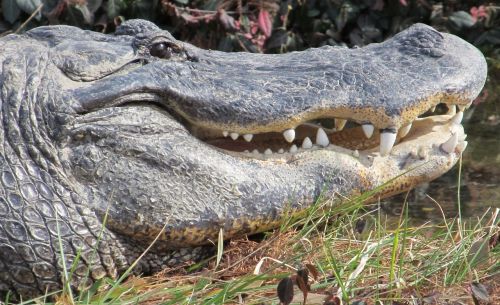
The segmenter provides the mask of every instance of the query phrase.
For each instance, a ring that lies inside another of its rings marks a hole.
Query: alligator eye
[[[172,50],[171,46],[164,42],[159,42],[161,43],[156,43],[151,46],[150,53],[151,55],[159,58],[168,59],[170,58],[172,54]]]

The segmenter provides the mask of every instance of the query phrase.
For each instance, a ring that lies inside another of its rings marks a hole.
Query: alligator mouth
[[[295,128],[282,131],[274,131],[255,134],[245,134],[197,126],[193,124],[189,124],[188,128],[193,136],[206,143],[226,153],[257,159],[284,158],[302,152],[323,149],[350,154],[356,156],[363,152],[374,152],[378,150],[381,156],[389,155],[394,146],[404,143],[406,139],[422,134],[423,123],[417,123],[427,117],[426,124],[446,121],[457,125],[461,123],[466,106],[440,103],[422,114],[413,122],[399,129],[391,128],[376,130],[374,126],[368,123],[362,124],[343,119],[327,118],[322,118],[304,122]]]

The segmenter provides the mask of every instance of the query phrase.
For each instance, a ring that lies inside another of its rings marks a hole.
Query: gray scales
[[[158,235],[159,240],[136,268],[136,272],[151,273],[168,266],[203,257],[208,239],[215,240],[221,228],[226,238],[267,230],[278,225],[285,212],[298,212],[308,207],[321,195],[330,198],[351,197],[371,189],[399,175],[377,197],[387,197],[438,177],[455,164],[466,145],[461,116],[484,85],[487,68],[483,55],[473,46],[453,35],[438,32],[426,25],[415,25],[383,43],[356,49],[325,47],[279,55],[228,53],[200,49],[176,39],[147,20],[129,20],[111,36],[67,26],[39,27],[21,35],[8,35],[0,39],[0,103],[1,107],[0,156],[0,297],[8,292],[28,298],[61,288],[63,260],[69,267],[80,250],[82,255],[70,284],[76,289],[105,276],[115,277],[126,269]],[[438,103],[446,103],[451,111],[440,116],[430,113]],[[90,276],[84,283],[86,272],[90,267]],[[59,248],[60,237],[64,258]]]

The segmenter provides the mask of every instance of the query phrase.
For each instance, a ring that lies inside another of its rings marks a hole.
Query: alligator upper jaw
[[[448,105],[458,105],[461,112],[477,96],[485,81],[486,63],[481,53],[468,43],[453,35],[441,34],[427,26],[417,25],[385,42],[351,50],[327,47],[279,55],[228,53],[200,50],[187,44],[183,46],[199,58],[196,62],[182,62],[150,59],[143,67],[137,63],[125,73],[96,80],[93,85],[75,89],[70,93],[76,101],[74,109],[78,113],[85,113],[103,107],[138,101],[153,102],[160,104],[177,118],[185,122],[195,136],[212,143],[223,135],[247,140],[253,138],[255,142],[265,134],[264,141],[281,134],[300,149],[303,139],[298,134],[295,139],[292,133],[301,134],[300,125],[312,120],[323,119],[334,119],[338,131],[347,120],[362,125],[369,138],[375,129],[376,142],[357,141],[365,144],[361,149],[371,148],[376,143],[380,142],[380,153],[387,156],[398,135],[405,134],[418,116],[442,102]],[[323,136],[323,141],[315,141],[318,136],[314,133],[309,135],[312,144],[326,145],[338,143],[338,135]],[[269,149],[274,152],[293,150],[292,146],[270,147],[255,147],[247,145],[250,152],[256,149],[263,153]],[[237,151],[246,151],[241,142]],[[229,147],[221,140],[222,147]],[[433,51],[432,56],[425,52]]]

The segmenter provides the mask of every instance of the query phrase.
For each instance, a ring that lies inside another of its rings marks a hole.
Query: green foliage
[[[500,6],[493,4],[481,5],[483,1],[381,0],[290,0],[286,1],[270,0],[72,0],[1,0],[0,32],[13,32],[49,24],[69,24],[104,32],[112,32],[116,26],[124,20],[134,18],[142,18],[150,20],[171,31],[178,39],[190,42],[202,47],[227,51],[272,52],[284,52],[326,45],[361,46],[374,42],[380,42],[416,22],[422,22],[433,26],[440,30],[456,34],[484,49],[497,53],[500,45]]]

